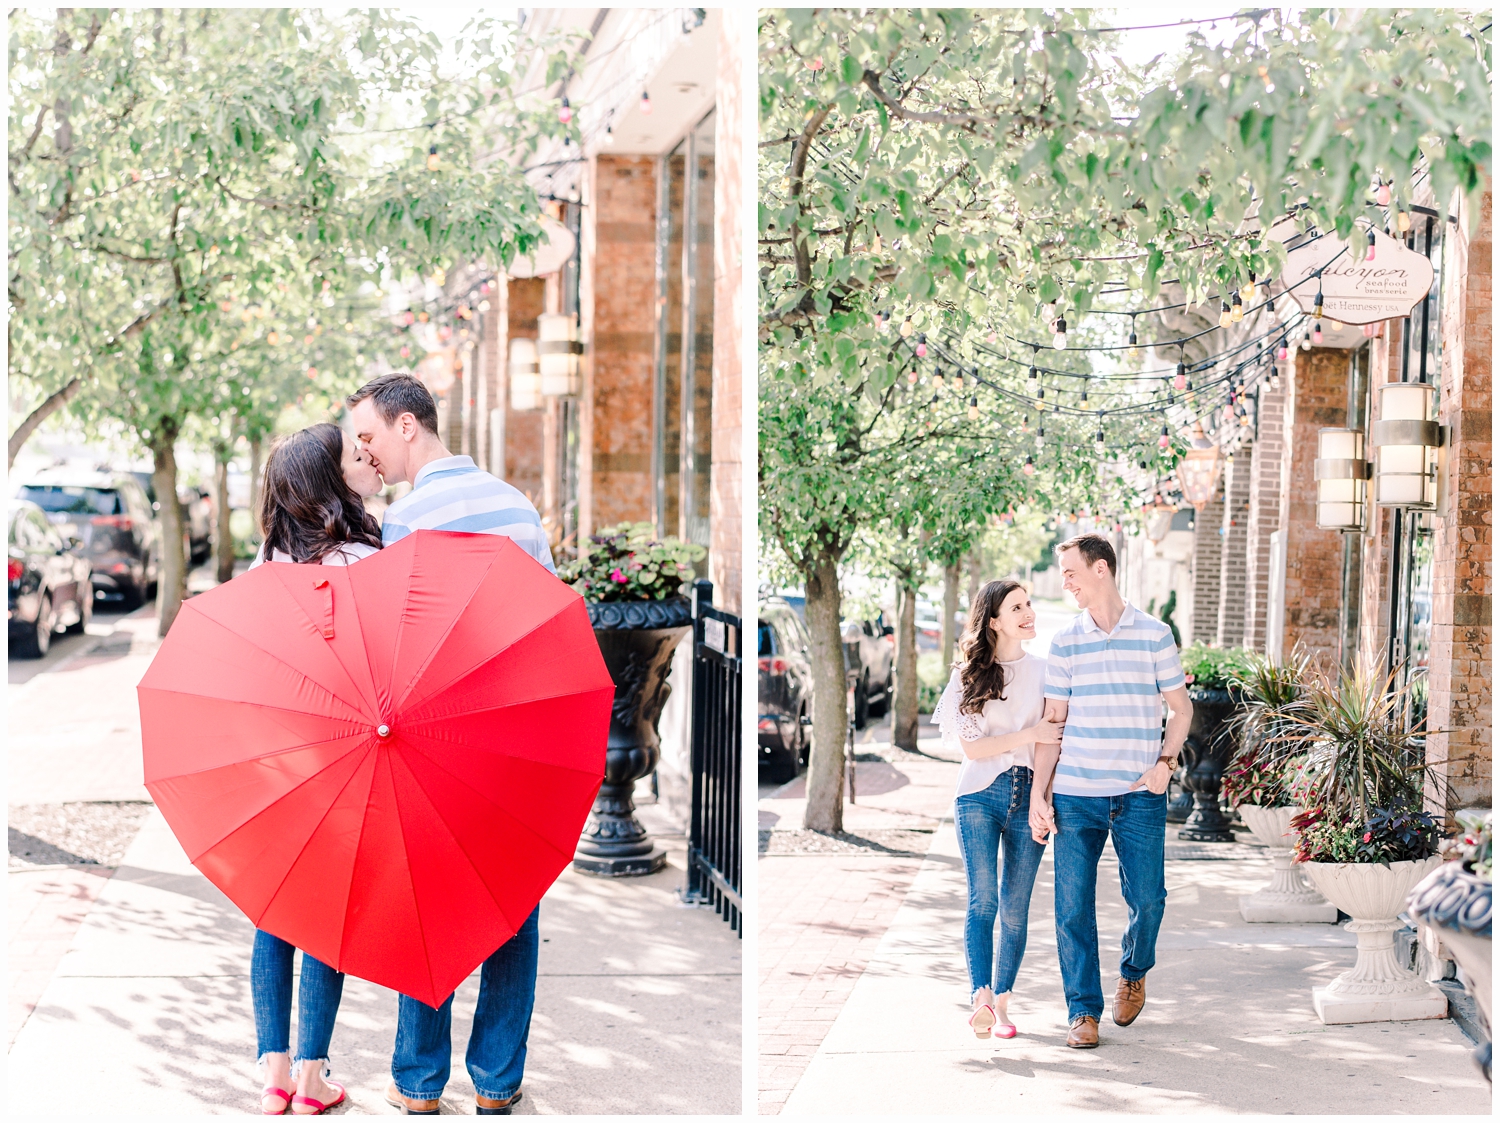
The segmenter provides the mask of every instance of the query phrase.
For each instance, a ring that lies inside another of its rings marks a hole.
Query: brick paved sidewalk
[[[36,1006],[64,954],[68,951],[80,926],[114,868],[88,866],[60,868],[19,869],[9,872],[7,957],[8,973],[8,1050]]]

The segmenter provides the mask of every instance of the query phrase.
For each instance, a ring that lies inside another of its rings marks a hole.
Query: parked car
[[[207,561],[212,552],[213,522],[213,505],[210,493],[198,487],[180,487],[179,492],[180,513],[184,539],[184,559],[192,567]],[[154,513],[160,515],[160,507],[156,495],[152,473],[143,470],[129,473],[143,489]]]
[[[883,611],[873,620],[847,621],[842,624],[846,669],[855,676],[853,710],[853,723],[856,728],[865,728],[871,716],[879,717],[887,714],[892,700],[893,676],[894,628],[887,623]]]
[[[65,539],[36,504],[22,500],[8,502],[8,643],[13,654],[30,657],[46,656],[54,631],[83,632],[91,615],[93,603],[89,561],[74,551],[77,542]]]
[[[806,632],[800,618],[784,598],[761,597],[758,624],[758,765],[774,783],[789,782],[806,762],[810,746],[810,712],[813,685]]]
[[[154,595],[159,569],[160,524],[145,493],[134,475],[63,466],[35,473],[22,484],[16,496],[40,506],[64,540],[76,538],[93,571],[91,580],[95,599],[119,600],[131,607]]]

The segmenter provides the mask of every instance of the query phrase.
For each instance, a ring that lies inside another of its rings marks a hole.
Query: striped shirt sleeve
[[[1044,686],[1044,697],[1065,700],[1070,699],[1072,690],[1072,657],[1056,637],[1050,647]]]
[[[1152,652],[1158,689],[1163,692],[1174,690],[1185,685],[1185,674],[1180,660],[1180,656],[1169,627]]]

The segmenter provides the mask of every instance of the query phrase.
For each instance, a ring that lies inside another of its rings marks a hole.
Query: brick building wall
[[[1434,521],[1431,648],[1429,660],[1429,727],[1437,732],[1428,741],[1428,759],[1439,779],[1428,800],[1432,810],[1450,815],[1459,808],[1491,805],[1491,628],[1493,536],[1491,523],[1492,383],[1491,194],[1482,196],[1474,238],[1466,239],[1469,214],[1461,199],[1452,208],[1459,222],[1447,228],[1442,324],[1443,351],[1438,418],[1449,431],[1446,471],[1446,505]]]
[[[1286,549],[1285,613],[1282,654],[1287,657],[1299,643],[1320,662],[1335,667],[1338,657],[1343,555],[1342,536],[1336,531],[1320,530],[1316,524],[1316,485],[1313,473],[1319,428],[1344,426],[1346,420],[1350,351],[1338,349],[1317,349],[1299,352],[1291,377],[1285,440],[1289,458],[1283,498],[1286,502],[1283,529]]]
[[[1274,389],[1263,381],[1260,391],[1257,435],[1249,461],[1249,481],[1247,485],[1246,536],[1245,554],[1246,562],[1243,641],[1247,647],[1261,651],[1267,649],[1267,614],[1271,588],[1271,536],[1278,528],[1283,481],[1284,429],[1288,382],[1283,373]],[[1278,363],[1278,370],[1286,370],[1287,363]]]
[[[1194,518],[1194,544],[1192,564],[1193,602],[1189,617],[1185,621],[1184,644],[1213,641],[1218,629],[1219,587],[1222,563],[1223,541],[1220,532],[1224,514],[1221,476],[1213,501],[1198,509]]]
[[[1249,497],[1254,452],[1252,444],[1244,444],[1235,455],[1227,459],[1224,480],[1224,510],[1221,524],[1223,542],[1219,583],[1219,596],[1215,640],[1221,647],[1237,647],[1243,643],[1245,618],[1245,593],[1247,577],[1246,550],[1247,546]]]
[[[739,613],[743,583],[742,345],[744,333],[742,291],[743,236],[741,167],[743,122],[742,59],[752,50],[742,35],[741,20],[721,19],[718,46],[719,71],[716,91],[715,150],[716,164],[715,188],[712,459],[710,509],[711,536],[710,557],[717,607]]]
[[[655,383],[655,297],[656,159],[649,157],[600,155],[589,161],[587,202],[583,215],[584,247],[580,293],[583,321],[588,328],[588,385],[585,435],[592,469],[586,493],[580,492],[580,528],[590,531],[621,522],[651,520],[653,496],[651,474],[653,395]]]

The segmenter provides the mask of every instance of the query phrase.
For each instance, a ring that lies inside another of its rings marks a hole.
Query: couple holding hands
[[[1111,1017],[1116,1025],[1130,1025],[1145,1006],[1145,985],[1165,907],[1164,853],[1167,787],[1191,723],[1192,706],[1171,628],[1123,600],[1115,583],[1116,557],[1111,543],[1097,535],[1083,535],[1057,547],[1063,585],[1084,611],[1053,639],[1047,660],[1025,652],[1024,642],[1036,636],[1034,612],[1026,589],[1016,580],[989,581],[978,593],[964,638],[963,653],[935,713],[944,738],[963,750],[954,818],[968,884],[965,945],[971,988],[971,1027],[978,1038],[1016,1036],[1007,1008],[1025,948],[1031,890],[1048,840],[1054,845],[1056,929],[1071,1048],[1096,1048],[1104,1006],[1095,905],[1096,874],[1106,838],[1112,838],[1129,915]]]

